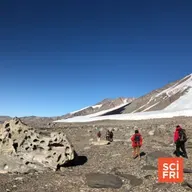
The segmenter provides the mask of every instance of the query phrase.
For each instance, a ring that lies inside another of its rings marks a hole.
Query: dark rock
[[[94,173],[89,173],[91,174],[86,174],[85,177],[86,177],[87,185],[92,188],[114,188],[116,189],[121,188],[121,187],[123,184],[122,180],[118,177],[114,175],[110,174]]]
[[[143,170],[157,170],[157,167],[155,167],[151,165],[145,165],[147,166],[143,166],[142,169]]]
[[[183,171],[185,173],[192,173],[192,169],[190,169],[184,168]]]
[[[129,174],[122,173],[118,172],[116,172],[116,176],[117,175],[126,179],[129,180],[131,185],[134,186],[138,186],[142,184],[143,182],[143,180],[139,178],[136,177],[136,176]]]
[[[192,182],[184,181],[181,185],[184,187],[188,187],[188,188],[192,189]]]
[[[147,175],[143,177],[146,179],[151,179],[152,177],[152,175]]]

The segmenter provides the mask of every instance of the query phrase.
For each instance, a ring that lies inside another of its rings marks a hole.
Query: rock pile
[[[32,168],[35,169],[45,168],[49,168],[55,170],[62,165],[69,161],[74,159],[74,151],[72,145],[66,136],[62,133],[53,132],[48,136],[43,135],[36,132],[33,128],[29,127],[25,124],[18,118],[14,118],[7,122],[4,122],[3,126],[1,126],[0,135],[0,167],[1,171],[13,172],[15,171],[20,172],[24,172]]]

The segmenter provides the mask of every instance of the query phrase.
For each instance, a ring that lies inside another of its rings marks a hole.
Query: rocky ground
[[[157,192],[155,191],[170,192],[180,192],[192,191],[192,173],[190,173],[192,169],[192,118],[178,117],[180,118],[135,121],[105,121],[88,123],[70,124],[49,124],[49,126],[43,124],[39,124],[37,130],[45,135],[52,131],[60,131],[66,133],[70,140],[73,144],[75,149],[79,156],[74,162],[65,167],[61,167],[58,171],[54,172],[50,170],[39,172],[31,170],[31,171],[25,174],[0,174],[0,192],[55,192],[103,192],[134,192]],[[177,124],[182,125],[187,131],[189,138],[187,145],[187,150],[189,155],[189,159],[184,159],[185,169],[184,178],[184,182],[180,184],[176,183],[177,184],[157,183],[157,167],[156,162],[158,157],[165,156],[173,156],[174,147],[173,142],[173,132]],[[144,140],[142,149],[143,155],[141,160],[132,158],[132,151],[130,138],[133,133],[135,128],[138,128],[143,136]],[[102,139],[105,139],[105,133],[108,128],[114,128],[114,142],[108,145],[93,145],[91,141],[96,141],[96,128],[101,129]]]

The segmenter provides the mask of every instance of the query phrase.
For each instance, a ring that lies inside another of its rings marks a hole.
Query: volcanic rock
[[[4,123],[0,131],[0,150],[1,162],[0,169],[7,170],[8,172],[21,171],[31,167],[37,169],[41,167],[48,168],[55,170],[60,166],[64,164],[68,161],[73,160],[74,156],[74,151],[72,146],[70,142],[66,136],[62,133],[52,132],[49,136],[45,136],[37,132],[32,128],[23,123],[19,118],[14,118],[9,121]]]

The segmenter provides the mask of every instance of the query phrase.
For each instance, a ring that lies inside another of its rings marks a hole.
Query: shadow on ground
[[[60,167],[71,167],[84,165],[88,160],[89,159],[85,156],[79,156],[75,151],[75,156],[73,160],[67,162],[63,165]]]
[[[140,157],[142,157],[146,155],[146,153],[145,152],[141,152],[140,155]],[[138,155],[134,157],[134,159],[138,158]]]
[[[140,155],[140,157],[145,156],[147,154],[145,152],[141,152]]]

